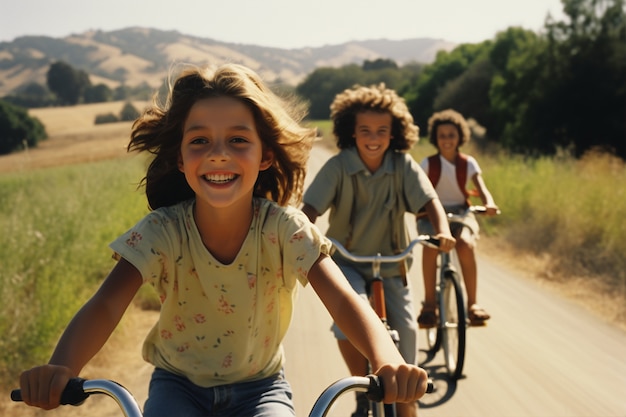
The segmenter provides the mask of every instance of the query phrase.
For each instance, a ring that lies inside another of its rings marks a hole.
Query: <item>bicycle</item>
[[[88,380],[80,378],[71,378],[63,393],[61,399],[61,405],[81,405],[91,394],[104,394],[115,400],[125,417],[143,417],[139,404],[128,390],[123,386],[115,381],[104,379],[94,379]],[[350,391],[366,392],[369,398],[373,401],[381,402],[384,395],[383,387],[376,375],[369,375],[365,377],[347,377],[339,380],[327,387],[318,398],[308,417],[326,417],[335,401],[344,394]],[[11,392],[11,400],[16,401],[21,401],[21,392],[18,388]],[[426,392],[433,392],[433,386],[430,381]]]
[[[465,360],[466,332],[469,322],[467,317],[462,282],[462,278],[459,260],[455,250],[448,252],[439,251],[440,260],[438,270],[436,285],[436,298],[439,311],[439,319],[436,327],[426,329],[426,338],[429,354],[434,355],[443,347],[445,365],[450,377],[456,380],[461,377]],[[462,223],[462,215],[451,213],[447,213],[449,223]],[[470,206],[467,210],[479,214],[485,213],[487,209],[483,206]],[[435,247],[427,241],[422,241],[422,244],[432,247]]]
[[[383,282],[383,278],[380,274],[380,268],[382,263],[398,263],[404,261],[412,252],[414,247],[418,244],[426,242],[433,246],[438,247],[438,240],[428,235],[421,235],[414,238],[400,254],[382,256],[379,252],[375,255],[355,255],[350,252],[340,243],[333,238],[329,238],[335,249],[346,259],[355,263],[371,263],[372,267],[372,278],[368,288],[368,294],[372,307],[388,330],[390,336],[397,346],[399,345],[399,336],[398,332],[390,327],[387,321],[387,317]],[[372,400],[371,408],[375,417],[378,416],[396,416],[395,404],[387,404],[377,403]],[[374,371],[368,368],[368,372]]]

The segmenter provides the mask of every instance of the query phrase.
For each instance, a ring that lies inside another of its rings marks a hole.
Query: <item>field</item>
[[[110,113],[119,114],[125,102],[112,102],[68,107],[34,109],[29,111],[30,115],[37,118],[43,122],[50,139],[41,142],[37,148],[7,155],[0,156],[0,173],[13,172],[22,172],[41,168],[121,157],[125,155],[132,122],[126,122],[94,125],[95,115]],[[145,106],[145,102],[134,102],[133,105],[140,110]]]

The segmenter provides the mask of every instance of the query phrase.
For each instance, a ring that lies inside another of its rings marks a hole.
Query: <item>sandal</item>
[[[471,326],[482,326],[486,325],[486,321],[490,318],[490,315],[481,307],[477,304],[473,304],[468,311],[468,316]]]
[[[437,310],[435,306],[431,307],[428,307],[424,305],[417,320],[419,328],[423,329],[432,328],[436,326],[438,321],[438,317]]]

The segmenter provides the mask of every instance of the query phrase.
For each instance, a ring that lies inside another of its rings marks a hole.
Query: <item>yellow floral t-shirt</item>
[[[145,282],[153,286],[159,295],[162,305],[159,319],[146,338],[143,348],[143,358],[158,367],[185,376],[199,386],[207,387],[267,377],[279,371],[284,364],[282,341],[292,318],[293,306],[297,296],[297,281],[306,286],[309,269],[322,253],[328,254],[331,244],[300,210],[292,207],[282,207],[266,199],[254,199],[254,215],[248,234],[239,253],[231,264],[225,265],[216,260],[203,244],[193,218],[193,200],[152,211],[137,224],[110,245],[111,249],[135,266],[141,273]]]

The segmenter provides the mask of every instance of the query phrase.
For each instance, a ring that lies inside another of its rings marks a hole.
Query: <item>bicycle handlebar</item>
[[[100,379],[87,380],[80,378],[71,378],[63,392],[61,398],[61,404],[66,405],[80,405],[92,394],[103,394],[107,395],[115,400],[126,417],[142,417],[142,413],[137,402],[130,392],[124,387],[118,383],[110,380]],[[21,390],[16,389],[11,392],[11,399],[14,401],[22,401]]]
[[[330,410],[335,400],[341,396],[345,392],[350,391],[365,392],[370,400],[378,402],[382,401],[384,394],[384,388],[380,379],[375,375],[368,375],[364,377],[355,376],[343,378],[337,381],[324,390],[315,403],[308,417],[325,417]],[[433,383],[429,378],[426,393],[434,393],[434,388]]]
[[[386,263],[396,263],[402,261],[410,255],[415,245],[420,244],[424,244],[437,247],[439,246],[439,240],[429,235],[419,235],[408,244],[408,245],[401,253],[392,255],[382,255],[379,253],[375,255],[355,255],[350,252],[340,243],[332,238],[328,238],[332,243],[334,248],[345,258],[353,262],[362,263],[371,263],[375,262]]]
[[[63,392],[61,404],[79,405],[92,394],[103,394],[107,395],[115,400],[126,417],[142,417],[142,413],[137,402],[128,390],[121,385],[111,380],[101,379],[86,380],[81,378],[71,378]],[[318,398],[308,417],[325,417],[336,399],[348,391],[366,392],[369,400],[381,402],[385,394],[383,384],[376,375],[369,375],[365,377],[347,377],[339,380],[327,387]],[[11,400],[16,401],[22,401],[20,389],[16,389],[11,392]],[[434,385],[429,379],[426,393],[434,393]]]

